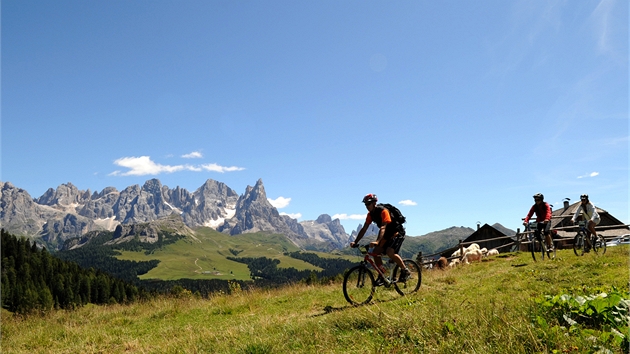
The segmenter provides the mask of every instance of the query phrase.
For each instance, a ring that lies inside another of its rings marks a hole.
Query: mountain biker
[[[583,220],[588,220],[587,228],[591,233],[591,235],[596,235],[595,226],[599,224],[601,220],[599,215],[596,210],[594,205],[589,201],[589,196],[586,194],[582,194],[580,197],[581,203],[578,207],[572,219],[572,223],[575,224],[580,214],[584,215],[583,216]],[[591,247],[591,243],[589,237],[585,237],[586,242],[587,246],[585,252],[589,252]]]
[[[391,219],[389,211],[381,205],[376,204],[378,200],[376,194],[367,194],[362,201],[365,205],[368,211],[365,222],[354,241],[350,243],[351,248],[358,247],[358,243],[363,237],[371,223],[374,222],[379,228],[379,232],[376,241],[370,243],[370,247],[374,247],[373,253],[377,254],[374,258],[377,266],[382,269],[382,259],[381,254],[385,254],[399,266],[402,270],[400,276],[401,281],[406,280],[410,274],[398,252],[404,240],[404,229]],[[383,282],[380,275],[376,282]]]
[[[545,241],[548,247],[548,251],[553,251],[553,245],[550,232],[552,211],[550,205],[544,201],[544,194],[538,193],[533,196],[535,203],[531,208],[524,221],[523,225],[527,225],[530,219],[535,212],[536,216],[537,222],[537,227],[535,231],[535,237],[539,240],[541,240],[541,231],[545,236]]]

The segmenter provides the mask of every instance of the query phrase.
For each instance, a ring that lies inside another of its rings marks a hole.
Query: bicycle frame
[[[343,291],[345,297],[347,301],[354,305],[366,304],[371,300],[375,293],[375,289],[380,286],[384,286],[389,288],[393,285],[397,293],[403,296],[408,295],[418,290],[421,285],[422,276],[421,272],[421,268],[413,259],[402,259],[403,267],[397,264],[392,268],[388,278],[385,271],[376,266],[375,257],[381,256],[369,249],[369,246],[362,245],[358,245],[359,250],[364,256],[362,261],[357,265],[351,268],[344,274]],[[379,275],[378,279],[375,279],[375,274]],[[377,271],[373,272],[370,267]]]
[[[365,246],[359,249],[364,254],[364,258],[361,264],[367,267],[368,263],[382,278],[385,282],[387,287],[388,286],[389,286],[395,282],[391,280],[385,274],[376,264],[374,260],[374,256],[379,256],[379,254],[371,252],[370,253],[369,246]],[[365,251],[362,250],[364,249]]]
[[[588,239],[591,245],[592,248],[596,240],[596,235],[593,235],[589,228],[587,226],[587,222],[585,221],[579,221],[578,224],[578,229],[579,227],[578,234],[582,232],[584,236],[584,239]],[[586,243],[582,244],[585,248],[586,244]]]
[[[587,222],[583,221],[579,221],[578,223],[579,231],[585,232],[584,233],[586,237],[592,237],[592,234],[590,230],[586,225],[587,225]]]
[[[542,224],[537,221],[529,221],[525,226],[525,232],[529,232],[527,236],[530,243],[529,245],[533,260],[536,261],[535,253],[539,251],[536,250],[536,241],[540,246],[541,258],[543,261],[546,253],[548,259],[555,259],[556,256],[555,251],[555,246],[552,239],[551,244],[547,244],[547,237],[545,228],[539,231],[538,225]],[[551,238],[551,235],[548,236]]]

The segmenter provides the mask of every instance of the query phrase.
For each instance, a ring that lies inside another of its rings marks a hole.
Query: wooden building
[[[472,234],[462,241],[462,242],[466,248],[471,243],[477,243],[480,248],[486,248],[487,250],[496,249],[501,253],[509,252],[511,249],[510,245],[515,241],[511,237],[512,235],[506,235],[501,231],[486,223],[480,227]],[[440,255],[449,259],[454,251],[453,249],[449,249]]]

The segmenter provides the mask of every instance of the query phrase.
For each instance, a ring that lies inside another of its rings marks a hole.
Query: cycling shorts
[[[537,231],[543,231],[543,227],[544,229],[544,234],[545,234],[549,233],[551,226],[551,222],[547,222],[546,224],[540,223],[537,224]]]
[[[404,240],[404,235],[399,234],[394,237],[390,239],[387,239],[384,245],[383,250],[383,254],[385,254],[387,249],[389,248],[393,248],[396,254],[398,254]]]

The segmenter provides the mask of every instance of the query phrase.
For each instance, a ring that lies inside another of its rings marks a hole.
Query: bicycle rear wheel
[[[360,265],[352,268],[344,275],[343,292],[347,301],[353,305],[359,305],[369,303],[374,295],[375,287],[374,277],[371,271],[364,266]]]
[[[552,251],[548,251],[548,255],[549,259],[554,259],[556,258],[556,254],[557,244],[552,240],[552,245],[553,249]]]
[[[546,255],[550,260],[547,249],[545,241],[541,241],[543,240],[539,241],[538,240],[538,244],[539,250],[541,254],[541,260],[545,261],[544,260]]]
[[[595,252],[595,253],[599,253],[600,249],[601,250],[601,254],[605,254],[606,250],[606,243],[604,238],[600,235],[595,235],[597,236],[593,238],[593,248]]]
[[[406,280],[401,281],[398,279],[401,273],[402,269],[397,265],[394,269],[392,274],[394,279],[398,280],[394,284],[395,288],[398,293],[403,296],[417,291],[420,287],[422,278],[421,269],[419,265],[414,261],[410,259],[404,259],[403,262],[407,268],[410,273]]]
[[[582,232],[578,232],[578,233],[574,238],[573,249],[576,256],[583,256],[584,252],[584,235]]]

